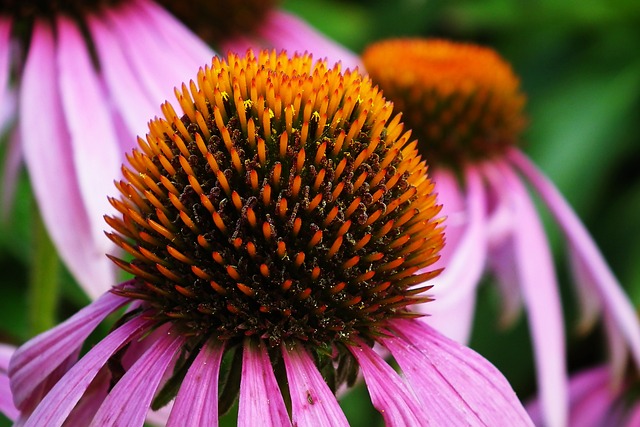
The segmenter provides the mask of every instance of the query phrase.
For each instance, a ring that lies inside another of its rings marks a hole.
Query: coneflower
[[[525,122],[523,111],[525,100],[511,67],[493,49],[443,40],[400,39],[378,42],[363,52],[363,62],[372,79],[404,115],[404,119],[419,141],[418,150],[429,159],[444,213],[448,217],[447,244],[437,266],[446,266],[446,271],[434,281],[433,295],[439,303],[417,307],[434,315],[426,320],[447,335],[463,343],[468,340],[475,303],[475,289],[487,267],[495,274],[504,297],[503,324],[510,324],[515,318],[523,302],[526,306],[536,359],[544,418],[548,426],[565,426],[567,409],[564,327],[559,293],[550,249],[542,224],[523,180],[535,190],[552,214],[566,238],[576,274],[578,294],[585,310],[580,329],[585,332],[593,325],[602,311],[612,347],[614,372],[619,376],[624,366],[628,346],[636,362],[640,362],[640,328],[632,306],[582,223],[554,186],[517,147]]]
[[[135,136],[144,133],[146,120],[160,113],[157,107],[171,95],[175,83],[189,78],[193,70],[209,62],[214,52],[171,13],[175,14],[205,36],[203,28],[224,28],[228,36],[210,40],[223,49],[235,45],[265,47],[282,49],[302,48],[320,58],[328,56],[332,62],[341,60],[344,66],[356,66],[359,58],[324,37],[294,16],[270,9],[274,4],[267,2],[261,12],[247,22],[254,30],[239,24],[248,17],[245,2],[231,1],[78,0],[56,1],[34,0],[0,0],[0,132],[14,124],[16,129],[12,130],[3,179],[3,210],[10,204],[22,153],[43,221],[61,257],[79,283],[91,297],[96,297],[116,283],[113,265],[103,256],[114,246],[104,237],[102,216],[109,208],[106,198],[124,160],[122,153],[134,148]],[[186,4],[191,16],[184,15]],[[77,213],[70,217],[69,209]]]
[[[530,420],[504,377],[479,355],[433,331],[407,307],[427,301],[428,280],[440,272],[428,269],[438,258],[443,242],[442,226],[427,169],[394,109],[367,77],[314,61],[309,55],[295,56],[266,52],[217,59],[177,92],[180,114],[167,102],[162,107],[164,117],[151,120],[147,136],[129,156],[118,186],[121,196],[110,201],[121,215],[105,217],[113,230],[108,236],[133,257],[129,260],[112,257],[117,264],[134,275],[62,324],[20,347],[11,362],[10,375],[15,401],[27,426],[94,425],[141,426],[147,411],[173,401],[167,426],[217,425],[218,417],[238,398],[238,425],[348,426],[334,394],[341,385],[350,386],[361,372],[374,404],[389,426],[458,425],[531,425]],[[77,355],[85,339],[105,317],[127,305],[110,333],[78,360]],[[400,375],[371,348],[376,343],[390,351],[404,375]]]

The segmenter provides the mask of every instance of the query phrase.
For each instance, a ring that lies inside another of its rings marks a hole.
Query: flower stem
[[[33,236],[32,268],[30,278],[30,289],[28,297],[28,310],[29,334],[35,335],[48,329],[56,324],[55,318],[59,291],[59,279],[60,261],[54,246],[50,239],[41,217],[37,215],[34,219]]]

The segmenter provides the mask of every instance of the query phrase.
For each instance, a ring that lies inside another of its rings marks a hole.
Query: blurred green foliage
[[[528,97],[529,126],[523,137],[523,148],[558,186],[590,229],[612,267],[636,303],[640,305],[640,132],[636,129],[640,122],[640,4],[637,0],[534,1],[478,0],[457,1],[428,0],[289,0],[282,2],[284,7],[304,18],[318,29],[356,52],[361,52],[367,44],[383,38],[407,36],[440,37],[492,46],[512,64]],[[30,336],[27,315],[27,285],[32,257],[34,209],[26,177],[23,173],[11,216],[0,222],[0,283],[3,293],[0,299],[0,340],[18,345]],[[521,319],[512,330],[500,331],[495,321],[499,303],[497,295],[486,286],[481,291],[472,345],[502,369],[522,397],[530,396],[535,390],[531,352],[525,319]],[[598,331],[588,337],[577,337],[570,326],[575,324],[575,304],[568,302],[567,307],[570,366],[573,370],[603,358],[601,338]],[[382,425],[381,418],[372,408],[365,391],[361,387],[344,399],[343,406],[354,426]],[[87,301],[66,272],[62,272],[62,300],[56,315],[63,320]],[[565,265],[560,239],[553,223],[547,222],[560,266]],[[563,267],[560,271],[565,301],[571,301],[573,295]]]

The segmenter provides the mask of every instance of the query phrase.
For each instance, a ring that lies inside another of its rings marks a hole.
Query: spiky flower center
[[[257,28],[265,19],[268,13],[275,8],[279,0],[204,0],[187,2],[182,0],[156,0],[203,39],[209,43],[215,45],[223,41],[240,35],[244,36],[254,34]]]
[[[31,19],[35,17],[52,17],[61,14],[77,17],[83,16],[90,12],[98,10],[105,6],[114,6],[123,2],[123,0],[0,0],[0,15],[9,15],[16,19]]]
[[[122,168],[125,179],[116,185],[123,196],[110,201],[123,217],[107,217],[107,222],[117,231],[108,236],[135,258],[130,262],[115,258],[115,262],[138,279],[123,294],[146,301],[154,308],[159,320],[177,323],[187,334],[229,340],[250,336],[260,337],[274,346],[286,340],[298,340],[317,347],[358,337],[373,339],[389,318],[411,316],[405,306],[426,300],[421,283],[438,273],[419,271],[436,260],[443,238],[432,184],[426,174],[426,168],[398,117],[389,121],[393,107],[370,82],[356,71],[341,72],[305,55],[288,58],[285,53],[262,52],[257,59],[250,51],[244,58],[231,53],[226,61],[215,57],[212,66],[198,72],[197,80],[175,91],[184,114],[178,115],[169,102],[162,106],[164,117],[150,121],[150,132],[129,157],[130,166]]]
[[[439,40],[411,39],[395,39],[372,44],[363,54],[363,62],[374,83],[378,84],[388,99],[394,102],[399,110],[404,112],[403,118],[418,138],[420,152],[429,158],[430,163],[444,162],[457,167],[466,160],[479,160],[503,153],[506,148],[516,143],[525,123],[523,112],[525,98],[519,89],[519,82],[509,65],[493,50],[475,45]]]

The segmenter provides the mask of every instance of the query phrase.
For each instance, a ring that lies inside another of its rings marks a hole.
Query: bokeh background
[[[529,125],[521,140],[523,148],[557,185],[576,210],[596,239],[615,273],[631,296],[636,305],[640,305],[640,94],[640,3],[636,0],[591,0],[560,2],[552,0],[469,0],[465,1],[441,0],[286,0],[282,6],[304,18],[321,31],[357,53],[378,39],[402,36],[439,37],[482,44],[492,47],[512,64],[528,97],[527,112]],[[27,177],[23,171],[14,207],[0,220],[0,341],[19,344],[46,326],[37,322],[39,306],[31,302],[28,283],[35,273],[59,283],[59,301],[55,307],[54,318],[63,320],[89,301],[54,257],[35,263],[43,244]],[[496,323],[499,300],[494,287],[482,286],[471,346],[487,357],[504,372],[520,396],[526,399],[536,393],[530,342],[524,316],[510,330],[501,330]],[[562,250],[563,242],[552,222],[545,216],[547,228],[554,247],[565,304],[570,370],[575,371],[605,358],[600,330],[583,337],[576,333],[576,306]],[[372,407],[365,390],[361,386],[344,399],[342,404],[353,426],[382,426],[381,418]],[[4,158],[5,145],[0,145],[0,159]],[[229,425],[235,425],[232,417],[224,421]]]

